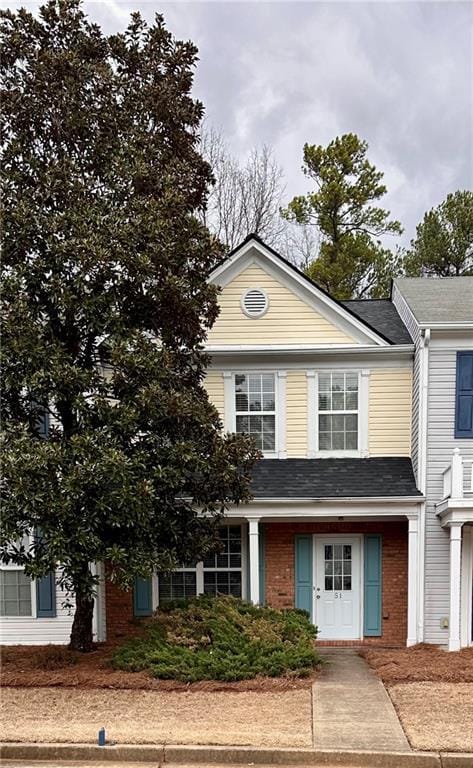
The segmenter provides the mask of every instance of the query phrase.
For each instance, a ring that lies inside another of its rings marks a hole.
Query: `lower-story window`
[[[164,604],[170,601],[192,597],[199,594],[216,595],[222,594],[242,597],[242,530],[240,525],[225,525],[220,528],[220,537],[222,541],[222,550],[218,554],[209,556],[204,562],[198,562],[194,568],[186,566],[171,573],[160,575],[158,580],[159,590],[159,603]]]
[[[31,579],[25,575],[23,569],[12,569],[9,568],[0,570],[0,616],[8,617],[31,616],[32,612],[31,585]]]

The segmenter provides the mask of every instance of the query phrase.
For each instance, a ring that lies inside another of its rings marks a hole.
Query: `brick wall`
[[[136,629],[137,623],[133,615],[133,602],[132,591],[127,592],[120,589],[113,583],[107,580],[105,587],[106,623],[106,632],[107,640],[112,642],[133,634]]]
[[[407,522],[363,522],[297,523],[265,523],[265,598],[268,605],[277,608],[287,608],[294,607],[295,594],[294,571],[294,536],[302,534],[381,534],[382,541],[383,593],[382,597],[383,633],[381,637],[364,638],[363,644],[398,646],[405,645],[407,636],[407,599],[408,527]],[[359,645],[359,642],[337,641],[328,645]]]

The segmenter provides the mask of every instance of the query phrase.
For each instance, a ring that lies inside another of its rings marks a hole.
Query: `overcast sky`
[[[86,12],[108,32],[123,29],[130,11],[138,9],[150,21],[156,11],[163,12],[170,30],[179,38],[192,39],[201,51],[193,91],[204,102],[209,123],[222,130],[235,154],[244,157],[254,145],[270,144],[285,174],[288,199],[307,190],[307,182],[300,169],[304,142],[325,144],[341,133],[355,132],[369,143],[369,159],[384,173],[388,192],[383,204],[406,226],[402,241],[408,243],[425,211],[441,202],[450,191],[473,187],[473,3],[452,1],[438,2],[270,2],[235,3],[219,2],[135,2],[124,0],[101,0],[84,3]],[[1,6],[37,8],[38,3],[10,1]]]

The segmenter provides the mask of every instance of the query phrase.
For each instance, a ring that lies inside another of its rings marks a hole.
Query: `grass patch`
[[[278,611],[264,607],[256,607],[249,603],[230,597],[213,598],[201,596],[186,602],[176,603],[161,609],[149,623],[144,637],[132,639],[114,653],[111,661],[115,669],[136,672],[148,671],[155,678],[166,680],[177,680],[189,683],[206,680],[229,681],[249,680],[258,676],[278,677],[284,675],[307,677],[320,662],[315,649],[316,629],[311,623],[306,612],[298,610]]]

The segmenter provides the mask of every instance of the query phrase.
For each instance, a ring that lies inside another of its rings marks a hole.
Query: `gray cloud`
[[[471,26],[473,22],[473,5],[467,2],[385,2],[161,3],[104,0],[84,3],[88,14],[108,32],[123,28],[129,11],[139,9],[150,22],[157,10],[163,12],[170,30],[178,37],[193,40],[200,49],[200,61],[195,78],[195,93],[205,104],[209,122],[224,131],[234,152],[243,158],[255,144],[269,143],[286,174],[287,197],[306,191],[308,183],[300,170],[303,142],[326,144],[338,134],[353,131],[369,142],[369,158],[384,172],[388,191],[384,203],[405,226],[404,244],[408,242],[426,210],[442,201],[450,191],[472,186],[473,162],[472,79]],[[39,4],[21,3],[34,8]]]

